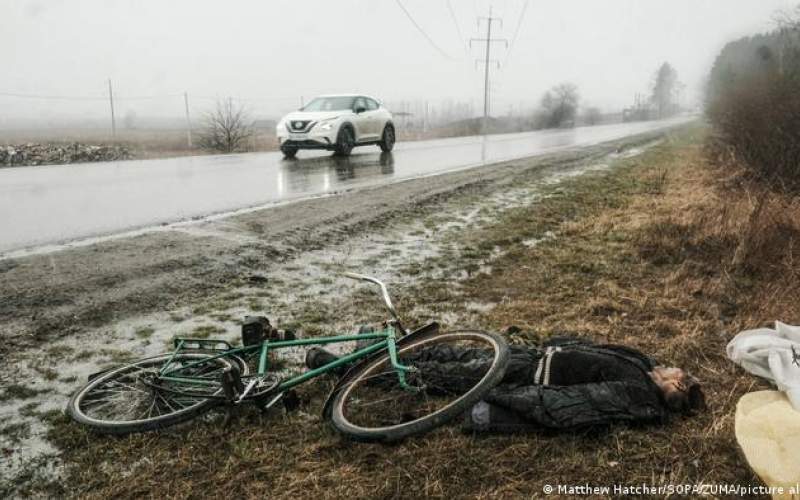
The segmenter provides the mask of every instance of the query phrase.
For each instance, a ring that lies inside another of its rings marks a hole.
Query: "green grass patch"
[[[52,368],[48,366],[40,365],[42,364],[38,364],[33,366],[34,370],[40,374],[45,380],[50,381],[57,379],[59,375],[59,372]]]
[[[226,331],[224,328],[214,325],[203,325],[196,327],[192,330],[191,335],[194,338],[198,338],[203,339],[211,337],[213,335],[218,335],[226,333]]]
[[[40,394],[50,392],[50,389],[36,389],[27,385],[13,383],[6,386],[0,393],[0,401],[19,400],[23,400],[32,398]]]
[[[73,347],[65,345],[54,345],[47,348],[46,352],[49,357],[58,358],[63,358],[68,356],[76,350]]]
[[[3,436],[13,444],[19,443],[30,436],[30,423],[25,421],[26,422],[17,422],[8,424],[4,426],[0,427],[0,435]]]
[[[174,312],[169,314],[169,319],[174,322],[177,323],[185,321],[187,319],[184,315],[177,313]]]
[[[141,327],[136,329],[134,333],[138,338],[143,339],[149,339],[155,333],[155,329],[149,326]]]

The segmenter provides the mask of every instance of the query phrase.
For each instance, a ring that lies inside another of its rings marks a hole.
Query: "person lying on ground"
[[[653,359],[633,348],[609,344],[601,345],[582,339],[562,337],[553,339],[540,346],[510,346],[511,355],[503,380],[465,415],[465,429],[473,431],[515,432],[544,428],[567,429],[604,425],[622,421],[635,422],[666,423],[671,413],[688,415],[705,408],[705,398],[698,381],[681,368],[661,366]],[[469,376],[486,372],[484,363],[490,362],[488,351],[432,347],[418,355],[414,362],[428,380],[434,376],[439,384],[459,385],[459,381],[475,382]],[[307,355],[307,365],[314,368],[336,359],[335,355],[316,347]]]

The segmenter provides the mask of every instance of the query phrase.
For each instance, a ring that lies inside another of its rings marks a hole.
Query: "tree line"
[[[564,82],[553,86],[541,96],[538,107],[522,125],[524,129],[531,130],[574,127],[580,122],[587,125],[597,125],[603,121],[602,111],[597,106],[585,106],[581,112],[581,96],[578,86],[570,82]],[[205,149],[227,153],[240,150],[252,136],[254,131],[250,124],[248,110],[244,105],[236,104],[230,99],[219,99],[214,110],[203,115],[199,141],[199,145]],[[678,97],[683,86],[679,81],[677,72],[668,62],[664,62],[654,74],[648,101],[644,109],[647,113],[641,113],[641,108],[635,119],[643,119],[666,118],[679,112]]]
[[[580,90],[574,83],[565,82],[554,86],[543,94],[540,101],[540,107],[533,113],[532,128],[540,129],[545,128],[566,128],[575,126],[579,119],[586,125],[596,125],[602,121],[602,114],[598,107],[592,106],[584,106],[583,115],[579,117],[581,102]],[[685,86],[679,80],[677,70],[668,62],[663,62],[655,72],[650,87],[650,94],[646,100],[637,103],[631,115],[633,119],[639,120],[667,118],[676,114],[680,111],[680,94]]]
[[[772,32],[742,38],[729,43],[720,52],[713,65],[708,82],[706,110],[715,132],[714,147],[717,153],[745,168],[753,179],[774,189],[800,192],[800,7],[778,17],[776,27]]]

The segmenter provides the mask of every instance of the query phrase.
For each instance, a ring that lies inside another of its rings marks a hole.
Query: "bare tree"
[[[253,130],[250,124],[247,110],[244,105],[236,105],[232,98],[217,100],[215,110],[204,115],[202,119],[203,128],[199,138],[199,144],[202,148],[226,153],[230,153],[241,149],[247,139],[253,135]]]
[[[800,31],[800,4],[792,9],[779,11],[774,17],[774,21],[778,28],[783,31],[793,31],[795,32]]]
[[[668,62],[664,62],[656,73],[654,80],[651,99],[657,109],[659,118],[664,118],[674,113],[676,98],[679,87],[677,72]]]
[[[794,76],[798,76],[798,68],[800,65],[800,4],[793,9],[781,11],[775,17],[775,22],[778,29],[775,34],[778,37],[774,47],[777,54],[777,61],[776,61],[778,72],[782,75],[787,71]]]
[[[546,92],[542,98],[541,104],[544,112],[542,125],[547,128],[562,127],[571,127],[575,125],[575,118],[577,113],[580,97],[577,86],[571,83],[563,83],[555,86]]]

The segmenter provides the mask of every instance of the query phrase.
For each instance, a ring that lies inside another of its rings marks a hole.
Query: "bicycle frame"
[[[235,355],[249,357],[258,354],[258,366],[257,373],[243,394],[247,393],[257,381],[265,376],[269,368],[269,352],[285,348],[301,346],[324,345],[352,341],[381,339],[380,341],[337,359],[318,368],[312,369],[283,381],[274,389],[275,393],[283,392],[318,376],[329,372],[341,366],[366,357],[373,353],[386,349],[389,353],[391,364],[397,374],[399,383],[404,389],[414,392],[419,389],[406,384],[405,374],[414,370],[414,368],[400,364],[397,357],[395,326],[391,323],[381,332],[350,335],[342,335],[301,339],[272,341],[266,340],[259,344],[234,349],[225,341],[175,338],[175,350],[159,372],[159,379],[198,385],[217,385],[217,381],[194,376],[181,377],[179,371],[207,362],[211,360]],[[176,355],[195,343],[209,345],[225,345],[229,347],[207,358],[185,364],[179,368],[169,370]]]

